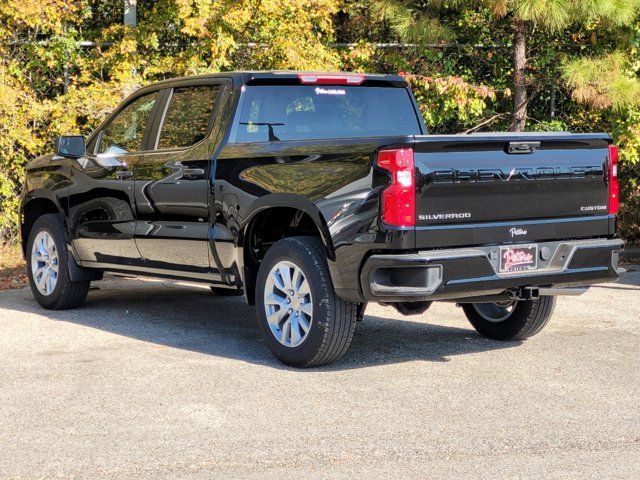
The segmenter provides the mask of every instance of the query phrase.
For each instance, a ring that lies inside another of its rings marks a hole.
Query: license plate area
[[[506,273],[523,272],[537,270],[538,266],[538,245],[519,245],[517,246],[510,246],[500,247],[500,254],[499,273]]]

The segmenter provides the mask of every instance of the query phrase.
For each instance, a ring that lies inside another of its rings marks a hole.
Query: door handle
[[[132,176],[132,172],[127,170],[119,170],[115,172],[115,177],[118,179],[122,180],[133,177]]]
[[[541,148],[541,142],[537,141],[529,142],[517,142],[509,142],[507,153],[512,154],[529,154],[534,153]]]
[[[186,180],[194,180],[203,178],[205,173],[204,169],[198,168],[187,168],[183,170],[182,174],[182,178]]]

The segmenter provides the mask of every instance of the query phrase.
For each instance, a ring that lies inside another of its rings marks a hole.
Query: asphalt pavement
[[[596,286],[583,296],[560,298],[553,320],[541,334],[525,342],[502,343],[481,338],[471,329],[461,309],[452,304],[436,304],[421,317],[403,317],[392,308],[370,305],[346,356],[331,367],[298,371],[277,363],[261,340],[252,307],[245,305],[241,297],[215,297],[206,288],[178,283],[109,278],[92,290],[84,307],[70,311],[45,311],[38,307],[28,289],[0,292],[0,478],[220,478],[224,479],[305,478],[484,478],[640,479],[640,271],[634,271],[617,283]]]

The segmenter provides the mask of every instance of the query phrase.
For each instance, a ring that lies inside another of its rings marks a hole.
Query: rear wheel
[[[556,300],[554,296],[544,296],[534,300],[493,303],[483,303],[463,304],[462,308],[473,327],[483,336],[497,340],[519,340],[528,338],[538,333],[546,326],[552,315]]]
[[[341,299],[334,292],[322,243],[315,237],[294,237],[279,241],[268,250],[261,264],[257,278],[256,301],[258,321],[266,342],[273,354],[285,364],[302,367],[311,367],[329,364],[342,356],[351,344],[358,312],[358,305]]]
[[[27,267],[27,273],[31,290],[35,298],[41,306],[47,309],[66,309],[78,307],[85,299],[89,290],[90,282],[74,282],[70,280],[68,260],[69,260],[62,221],[57,214],[48,214],[40,217],[36,220],[30,232],[26,251]]]

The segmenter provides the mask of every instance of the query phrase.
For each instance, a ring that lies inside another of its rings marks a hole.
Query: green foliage
[[[450,37],[450,33],[437,17],[438,11],[443,8],[442,2],[426,2],[418,0],[409,1],[395,0],[379,0],[373,3],[373,9],[378,18],[388,22],[397,35],[405,41],[419,43],[436,42]]]
[[[540,131],[607,131],[621,144],[622,228],[627,238],[640,240],[640,82],[640,24],[638,18],[639,0],[295,0],[138,0],[138,27],[123,26],[123,0],[3,0],[0,9],[0,238],[10,240],[16,236],[16,208],[25,162],[52,149],[54,138],[63,133],[89,133],[124,97],[143,84],[169,77],[238,69],[347,70],[405,74],[413,89],[426,122],[432,134],[509,128],[512,116],[513,52],[513,21],[524,20],[528,26],[527,51],[528,128]],[[376,46],[401,41],[412,45],[402,47]],[[351,43],[348,47],[335,47],[335,42]],[[79,45],[80,40],[96,43],[88,46]]]
[[[489,103],[496,99],[496,92],[489,87],[473,85],[458,77],[441,77],[437,78],[411,75],[404,75],[411,86],[426,124],[430,132],[451,133],[469,128],[478,123],[487,109]]]
[[[622,237],[628,241],[640,245],[640,163],[637,162],[633,164],[627,163],[623,163],[619,174],[623,180],[621,184],[621,198],[623,202],[621,205],[619,226]]]
[[[612,125],[612,134],[621,148],[620,153],[620,165],[619,176],[621,180],[621,193],[620,228],[623,238],[636,243],[640,243],[640,111],[637,107],[628,109],[612,114],[603,110],[604,125]]]
[[[629,72],[627,56],[621,52],[616,52],[611,54],[596,58],[580,58],[567,62],[562,69],[563,78],[572,90],[572,96],[577,102],[587,104],[595,108],[613,108],[618,111],[630,106],[634,106],[640,104],[640,80],[636,78]]]
[[[558,0],[480,0],[481,3],[491,8],[497,16],[513,15],[517,19],[533,22],[539,26],[554,31],[559,31],[578,22],[605,22],[611,26],[623,26],[631,24],[636,16],[640,7],[638,0],[582,0],[578,1]]]

